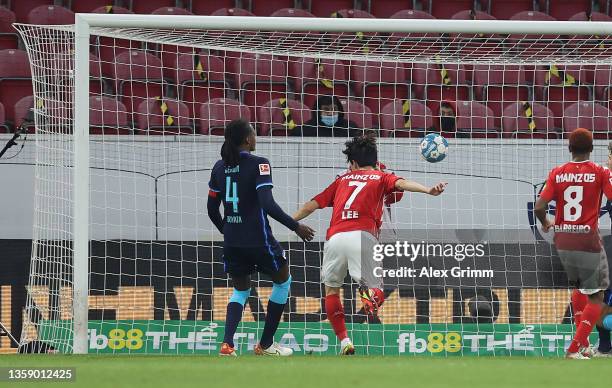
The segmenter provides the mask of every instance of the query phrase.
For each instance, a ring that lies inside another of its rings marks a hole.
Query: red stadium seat
[[[606,105],[612,100],[612,95],[610,85],[612,85],[612,66],[607,66],[597,65],[594,70],[594,91],[595,99],[600,101],[604,101]]]
[[[131,9],[134,13],[139,14],[150,14],[154,11],[160,8],[165,7],[174,7],[176,4],[176,0],[131,0]]]
[[[73,76],[69,70],[74,68],[74,53],[67,51],[62,53],[56,53],[44,57],[40,62],[40,66],[51,69],[55,69],[60,72],[56,76],[55,88],[53,90],[57,97],[62,97],[68,100],[72,91],[71,83],[74,81]],[[101,75],[101,64],[99,58],[95,55],[89,52],[89,93],[99,95],[105,91],[104,81]]]
[[[162,72],[161,61],[158,57],[143,51],[135,50],[119,54],[116,58],[112,68],[113,72],[112,77],[115,83],[114,87],[120,99],[125,105],[129,111],[135,112],[140,105],[142,101],[155,97],[164,95],[164,84]]]
[[[535,101],[546,103],[548,107],[556,116],[556,124],[561,127],[561,120],[565,107],[576,102],[590,99],[590,87],[587,85],[592,85],[593,81],[593,75],[591,71],[583,66],[569,65],[567,66],[555,66],[558,70],[558,76],[553,74],[553,68],[539,67],[536,70],[534,83]]]
[[[190,11],[186,9],[177,7],[162,7],[157,9],[152,12],[153,15],[192,15],[194,14]]]
[[[222,8],[215,11],[210,15],[215,16],[255,16],[254,14],[247,10],[239,8]]]
[[[202,104],[199,110],[199,133],[204,134],[219,135],[223,136],[226,124],[235,119],[241,118],[251,122],[252,116],[250,109],[246,106],[235,100],[226,98],[219,98],[211,100],[206,103]]]
[[[545,13],[537,11],[522,11],[510,16],[510,20],[533,21],[555,21],[555,18]]]
[[[388,18],[395,13],[401,10],[412,9],[413,7],[413,1],[409,0],[387,0],[383,1],[377,0],[368,0],[368,4],[367,11],[379,18]]]
[[[502,119],[503,137],[510,138],[557,138],[558,134],[555,127],[553,112],[545,106],[535,102],[517,102],[508,106],[504,110]],[[533,121],[534,127],[529,127]]]
[[[158,44],[156,48],[157,54],[160,58],[162,63],[163,71],[164,78],[169,79],[176,79],[177,67],[177,62],[178,58],[182,55],[191,54],[198,50],[191,47],[180,45]]]
[[[494,16],[482,11],[475,11],[469,9],[463,10],[456,13],[451,16],[450,19],[459,20],[497,20]]]
[[[150,98],[143,101],[139,104],[138,109],[135,113],[136,128],[146,131],[151,135],[170,134],[193,134],[194,132],[191,120],[191,115],[187,104],[175,100],[159,98]]]
[[[421,137],[434,126],[433,121],[433,115],[431,109],[421,102],[414,100],[397,100],[389,103],[382,107],[380,114],[380,121],[381,135],[391,137]]]
[[[513,55],[522,56],[526,58],[530,58],[536,55],[540,56],[548,54],[555,54],[557,49],[550,44],[551,40],[558,39],[558,35],[535,35],[513,34],[507,41],[511,47],[511,54]],[[522,11],[510,17],[510,20],[531,21],[555,21],[555,18],[542,12],[534,11]]]
[[[545,0],[546,5],[545,9],[548,14],[552,16],[558,20],[568,20],[577,13],[582,12],[591,12],[592,0]]]
[[[600,56],[602,52],[602,48],[609,46],[609,43],[605,37],[593,36],[589,39],[585,41],[584,36],[577,35],[573,36],[570,36],[566,44],[567,50],[576,52],[576,54],[585,57],[589,57]],[[611,22],[612,18],[604,13],[594,12],[590,13],[586,12],[580,12],[570,17],[569,21],[584,21],[607,22]]]
[[[15,127],[18,127],[24,124],[24,120],[28,117],[29,110],[33,109],[34,105],[34,97],[31,95],[20,98],[16,103],[15,102],[13,109],[15,120],[9,120],[14,122]],[[35,126],[33,122],[29,122],[26,126],[28,133],[34,133]]]
[[[42,131],[49,132],[61,131],[62,133],[66,133],[70,131],[72,115],[73,111],[72,106],[65,104],[53,96],[46,100],[38,99],[36,104],[36,108],[39,112],[43,113],[43,117],[53,117],[53,120],[39,120],[38,126]],[[34,108],[34,97],[30,95],[20,98],[12,108],[15,113],[15,126],[19,126],[23,124],[25,119],[30,115],[29,111]],[[35,128],[33,122],[26,126],[28,133],[33,133]],[[61,122],[59,118],[61,118],[65,121]]]
[[[375,18],[375,16],[366,11],[362,10],[349,8],[350,9],[341,9],[337,11],[332,13],[331,16],[337,18]]]
[[[244,53],[238,59],[234,58],[229,64],[230,71],[235,78],[235,84],[240,90],[240,101],[252,109],[255,109],[271,99],[285,97],[287,93],[287,83],[286,62],[267,55],[259,55]]]
[[[295,7],[295,0],[242,0],[242,6],[247,9],[254,14],[258,16],[270,16],[278,10],[286,8],[291,8]]]
[[[570,21],[603,21],[607,22],[612,21],[612,17],[604,13],[598,12],[593,12],[589,13],[589,12],[582,11],[575,14],[568,19]]]
[[[457,101],[456,106],[456,125],[457,137],[463,137],[480,138],[490,138],[499,137],[499,133],[495,123],[495,117],[493,111],[485,105],[475,101]]]
[[[409,98],[410,94],[410,86],[408,82],[408,77],[403,63],[394,62],[360,61],[353,61],[350,66],[350,74],[355,94],[363,99],[363,103],[371,109],[373,113],[378,114],[383,106],[394,100],[403,100]]]
[[[303,103],[309,107],[313,106],[318,96],[326,94],[344,97],[349,96],[349,91],[347,71],[343,62],[329,59],[316,60],[312,58],[291,58],[289,65],[289,80],[293,83],[295,91],[301,94]]]
[[[368,107],[354,100],[348,99],[341,99],[340,101],[347,120],[353,122],[358,128],[363,129],[374,129],[374,116],[371,111]]]
[[[429,7],[425,8],[435,17],[439,19],[449,19],[458,12],[466,10],[472,10],[474,7],[474,0],[456,0],[452,1],[446,0],[431,0],[422,2],[426,4],[429,3]]]
[[[224,0],[206,1],[190,0],[191,6],[187,8],[194,14],[199,15],[214,15],[214,13],[220,9],[233,9],[236,5],[236,0]],[[183,1],[183,5],[187,2]]]
[[[585,128],[593,131],[594,138],[601,139],[612,139],[612,112],[604,106],[593,102],[583,101],[567,106],[564,112],[563,121],[563,129],[566,134],[577,128]]]
[[[473,68],[473,80],[474,94],[475,98],[481,101],[486,101],[486,105],[493,110],[495,117],[501,117],[503,111],[505,107],[518,101],[527,101],[529,98],[529,88],[526,81],[525,72],[523,68],[519,66],[507,65],[475,65]]]
[[[260,135],[287,136],[293,128],[299,126],[311,119],[311,109],[300,102],[295,100],[281,98],[272,100],[260,107],[258,115],[261,126]],[[285,108],[289,109],[290,121],[283,111]]]
[[[470,89],[467,83],[466,76],[466,72],[463,66],[453,65],[418,64],[414,63],[412,70],[412,84],[414,95],[418,98],[427,101],[427,105],[433,110],[437,109],[441,101],[446,100],[450,100],[454,101],[461,100],[469,100]]]
[[[21,50],[6,49],[0,51],[0,101],[4,104],[6,111],[6,119],[15,123],[15,116],[14,107],[17,102],[25,96],[33,95],[30,65],[27,53]]]
[[[318,17],[329,17],[335,12],[339,10],[344,10],[353,8],[355,4],[355,0],[303,0],[304,8],[309,10],[313,14]]]
[[[124,104],[114,98],[106,96],[92,96],[89,98],[90,122],[90,134],[98,134],[117,135],[130,134],[131,130],[128,121],[128,113]]]
[[[509,16],[525,11],[535,11],[534,6],[534,0],[480,0],[481,4],[481,9],[486,11],[497,19],[508,19]]]
[[[110,37],[95,36],[92,39],[99,57],[102,64],[102,73],[108,75],[112,73],[112,63],[115,57],[123,52],[140,48],[140,42],[135,40],[119,39],[110,38]],[[134,13],[126,8],[118,6],[113,6],[112,8],[106,7],[100,7],[93,10],[92,13],[130,14]]]
[[[16,20],[15,14],[7,8],[0,6],[0,50],[7,49],[18,49],[18,36],[15,32],[15,29],[11,26]]]
[[[71,10],[60,6],[50,5],[41,5],[31,10],[28,15],[27,20],[29,24],[50,25],[73,24],[75,23],[74,14]]]
[[[230,89],[225,80],[225,65],[222,59],[203,53],[198,53],[194,54],[183,54],[178,57],[176,64],[173,68],[173,74],[171,78],[173,79],[177,88],[179,100],[189,103],[198,102],[198,103],[205,102],[211,99],[225,97],[226,91]]]
[[[309,12],[309,11],[301,9],[295,8],[283,8],[276,11],[269,15],[272,17],[314,17],[314,15]],[[252,12],[257,15],[259,15],[255,12]]]
[[[95,11],[99,11],[97,13],[114,13],[113,10],[114,6],[113,1],[105,0],[71,0],[63,3],[66,4],[70,4],[70,9],[75,13],[89,13]],[[99,10],[104,8],[109,11],[104,11],[100,12]]]
[[[6,121],[5,109],[3,104],[1,102],[0,104],[0,130],[3,132],[8,132],[10,131],[10,127]]]
[[[388,46],[393,49],[400,52],[404,55],[407,53],[412,52],[416,55],[432,54],[437,53],[436,49],[427,42],[437,41],[440,35],[436,33],[392,33],[389,38]],[[390,16],[391,19],[436,19],[432,15],[424,11],[407,9],[398,11]]]
[[[10,8],[15,14],[17,22],[27,22],[30,11],[39,6],[46,5],[53,5],[55,0],[12,0],[10,3]]]
[[[119,6],[115,6],[103,5],[105,6],[100,6],[92,10],[88,11],[89,12],[99,14],[104,14],[102,13],[111,14],[132,14],[134,13],[130,10],[126,8]],[[104,3],[108,3],[108,1],[101,1]],[[85,12],[83,11],[78,11],[81,12]]]
[[[504,46],[501,42],[501,37],[494,34],[484,34],[473,40],[474,34],[450,34],[451,40],[448,45],[448,49],[458,52],[465,56],[476,55],[482,57],[495,55],[499,56],[504,54]],[[466,10],[455,13],[450,19],[459,20],[497,20],[493,16],[481,11]]]

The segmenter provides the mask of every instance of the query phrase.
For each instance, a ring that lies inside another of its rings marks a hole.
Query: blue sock
[[[241,319],[244,307],[250,294],[250,289],[242,291],[234,289],[233,293],[227,306],[224,337],[223,341],[232,347],[234,347],[234,343],[233,338]]]
[[[612,350],[612,346],[610,334],[611,334],[610,330],[597,326],[597,328],[599,335],[599,343],[598,350],[601,352],[606,353]]]
[[[267,348],[274,342],[274,335],[277,329],[285,307],[290,289],[290,286],[292,279],[290,275],[286,282],[280,284],[274,283],[271,295],[268,303],[265,323],[260,342],[262,348]]]

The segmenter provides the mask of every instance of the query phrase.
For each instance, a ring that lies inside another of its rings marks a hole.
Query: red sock
[[[567,352],[574,353],[579,351],[580,347],[584,347],[589,345],[588,338],[600,316],[602,309],[602,305],[589,302],[583,310],[581,320],[573,340]]]
[[[574,290],[572,294],[571,299],[572,309],[574,317],[574,322],[577,329],[581,321],[581,317],[584,309],[588,302],[588,296],[582,293],[578,290]]]
[[[385,299],[384,297],[384,293],[381,289],[377,288],[373,288],[371,289],[374,293],[374,298],[378,304],[379,308],[383,303]]]
[[[327,316],[333,328],[335,333],[340,340],[342,340],[348,337],[345,322],[345,317],[343,307],[339,295],[335,294],[325,296],[325,308]]]

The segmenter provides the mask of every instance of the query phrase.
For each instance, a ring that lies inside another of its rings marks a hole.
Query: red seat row
[[[586,100],[611,101],[612,67],[567,66],[534,67],[527,70],[521,66],[479,65],[468,67],[453,65],[404,64],[395,62],[354,61],[348,66],[342,61],[323,60],[319,61],[308,58],[282,60],[272,57],[243,54],[239,57],[228,56],[224,58],[206,54],[173,53],[169,50],[163,58],[138,50],[120,52],[111,62],[103,62],[94,55],[90,55],[90,94],[116,95],[134,112],[142,100],[150,97],[161,96],[175,98],[188,103],[202,103],[214,98],[238,96],[241,102],[250,107],[257,107],[272,99],[296,95],[306,106],[313,106],[316,96],[323,94],[334,94],[340,97],[356,97],[376,115],[390,101],[409,98],[428,101],[429,109],[436,109],[442,100],[477,100],[487,104],[496,117],[501,117],[504,109],[514,102],[527,100],[546,103],[557,119],[556,125],[561,127],[562,112],[568,104]],[[7,108],[7,119],[14,120],[12,108],[20,98],[32,94],[30,67],[25,51],[9,49],[0,51],[0,99]],[[65,80],[58,77],[58,89],[66,81],[66,92],[68,84],[68,65],[47,63],[47,67],[53,66],[66,72]],[[59,62],[70,61],[70,54],[57,56]],[[164,66],[164,61],[173,63]]]
[[[133,126],[131,120],[132,112],[119,100],[106,96],[91,96],[90,101],[90,126],[92,134],[124,135],[133,133],[142,134],[203,134],[222,135],[224,126],[231,120],[241,118],[253,121],[255,116],[250,108],[233,99],[217,98],[202,104],[190,105],[178,100],[152,98],[142,101],[133,115],[135,120]],[[571,104],[565,109],[562,130],[555,125],[552,111],[545,106],[536,102],[518,102],[506,107],[501,118],[495,116],[490,108],[476,101],[457,101],[456,105],[456,132],[444,134],[449,137],[489,138],[494,137],[537,138],[556,138],[578,127],[592,129],[596,138],[612,138],[612,111],[602,105],[588,101]],[[354,100],[344,99],[342,103],[346,118],[360,129],[381,129],[381,136],[402,137],[422,137],[426,131],[438,130],[438,112],[430,109],[422,100],[398,100],[390,102],[382,108],[380,115],[374,115],[368,107]],[[297,100],[275,99],[265,103],[259,108],[257,125],[260,135],[287,136],[291,134],[291,129],[310,120],[312,111]],[[34,107],[52,120],[39,122],[40,128],[51,130],[64,120],[68,125],[72,112],[66,104],[53,100],[45,104],[41,101],[34,101],[33,96],[26,96],[17,102],[14,108],[18,118],[26,118],[29,110]],[[4,105],[0,104],[0,122],[5,123]],[[495,124],[499,118],[502,123],[501,129]],[[18,119],[15,125],[21,125],[24,120]]]
[[[38,6],[60,4],[75,12],[90,12],[96,8],[112,5],[125,7],[136,13],[150,13],[162,7],[176,7],[182,5],[196,15],[210,15],[220,8],[233,8],[240,7],[257,16],[269,16],[281,9],[300,7],[311,15],[319,17],[328,17],[338,10],[359,7],[360,11],[366,11],[377,17],[386,18],[402,10],[411,9],[427,11],[437,18],[448,18],[460,11],[473,9],[485,12],[501,20],[520,11],[541,11],[561,20],[565,20],[578,12],[608,11],[607,0],[415,0],[285,0],[218,0],[214,1],[192,0],[184,0],[179,2],[175,0],[93,0],[12,0],[10,4],[19,21],[25,21],[30,10]]]

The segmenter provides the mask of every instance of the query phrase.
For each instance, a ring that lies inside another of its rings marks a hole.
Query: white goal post
[[[532,22],[528,21],[355,19],[191,16],[77,14],[74,29],[63,27],[17,25],[32,60],[45,48],[36,46],[37,39],[53,38],[54,31],[63,31],[63,39],[74,38],[74,72],[70,87],[73,115],[71,140],[74,153],[70,188],[72,197],[72,221],[70,225],[73,249],[72,288],[72,346],[68,346],[71,352],[81,354],[89,352],[88,327],[90,278],[89,269],[91,235],[90,136],[90,54],[93,36],[133,40],[160,45],[177,45],[195,49],[228,50],[257,54],[292,55],[316,59],[385,61],[403,63],[419,62],[491,66],[492,73],[495,66],[516,65],[539,65],[553,63],[579,67],[612,65],[612,48],[606,47],[599,50],[582,50],[592,41],[612,37],[612,23],[598,22]],[[475,165],[486,164],[495,159],[499,167],[482,167],[483,171],[495,170],[494,175],[509,174],[511,168],[529,170],[527,181],[536,182],[556,163],[563,159],[563,140],[530,139],[528,144],[516,139],[507,139],[507,145],[515,150],[496,159],[490,140],[458,140],[457,150],[451,140],[451,152],[464,152],[465,158],[470,159],[469,153],[482,149],[485,154]],[[361,50],[361,43],[349,39],[344,51],[324,51],[330,45],[322,42],[327,38],[357,31],[363,33],[397,35],[400,43],[395,50],[376,49],[366,52]],[[494,43],[513,47],[524,44],[536,49],[527,57],[508,50],[480,53],[473,51],[466,53],[459,46],[464,43],[487,44],[494,36],[505,36]],[[33,71],[35,97],[42,94],[42,74],[39,68]],[[250,40],[245,36],[232,37],[232,33],[261,33],[262,41]],[[441,164],[423,167],[426,173],[436,175],[446,168]],[[601,162],[605,152],[602,140],[595,151]],[[427,34],[451,36],[446,41],[428,39]],[[506,228],[486,215],[488,225],[502,229]],[[271,43],[270,37],[277,37],[278,46],[262,45],[261,41]],[[415,226],[408,221],[399,221],[399,227],[411,228]],[[320,234],[324,234],[325,224],[325,219],[317,225]],[[514,161],[513,157],[527,159],[525,167]],[[464,171],[457,172],[477,176],[479,171]],[[550,146],[552,150],[536,151],[537,147]],[[37,126],[42,121],[38,111],[36,117]],[[402,157],[385,155],[399,162]],[[504,201],[506,193],[501,193],[497,199]],[[561,43],[557,41],[560,36],[568,37]],[[417,149],[415,144],[409,143],[412,151]],[[460,202],[456,196],[448,200]],[[316,182],[325,185],[325,179]],[[290,210],[298,204],[292,202]],[[514,222],[509,229],[516,229]],[[445,222],[431,221],[439,225]],[[339,153],[338,144],[334,152]],[[404,42],[412,43],[403,47]],[[48,36],[40,32],[48,31]],[[41,270],[33,267],[31,271]]]

